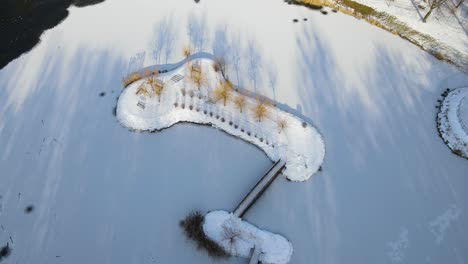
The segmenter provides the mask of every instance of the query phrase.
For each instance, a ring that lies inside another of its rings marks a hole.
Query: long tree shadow
[[[444,147],[435,130],[435,99],[445,88],[441,85],[444,77],[456,70],[439,62],[428,55],[410,47],[408,51],[401,53],[380,42],[374,43],[366,64],[357,64],[350,68],[344,68],[328,43],[320,34],[305,28],[297,39],[299,52],[297,56],[298,68],[296,79],[304,114],[311,117],[325,139],[327,149],[324,165],[324,178],[317,180],[322,185],[318,194],[313,193],[313,197],[322,196],[321,202],[305,214],[311,225],[312,247],[317,249],[317,262],[340,262],[341,256],[352,254],[353,247],[344,246],[350,237],[361,236],[359,226],[365,225],[368,233],[362,238],[367,241],[390,236],[388,227],[396,225],[387,216],[400,215],[409,223],[416,225],[421,218],[425,218],[432,210],[424,204],[431,203],[440,203],[439,194],[448,194],[448,199],[456,199],[455,182],[460,183],[460,166],[465,166]],[[366,249],[376,253],[381,245],[376,244]],[[369,219],[368,209],[378,216]],[[391,204],[391,208],[381,208],[382,203]],[[422,247],[429,248],[431,243],[425,243]],[[417,212],[409,208],[424,208]],[[329,218],[339,213],[340,218]],[[373,259],[380,256],[372,254]],[[296,234],[300,240],[301,234]]]
[[[152,46],[153,48],[152,53],[154,61],[159,64],[164,56],[165,63],[168,63],[174,53],[174,47],[180,37],[177,33],[177,24],[173,16],[174,15],[169,15],[164,18],[158,23],[154,27],[154,38]]]

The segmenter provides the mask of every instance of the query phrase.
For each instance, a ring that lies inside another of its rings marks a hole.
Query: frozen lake
[[[304,183],[289,183],[281,176],[246,214],[246,219],[260,227],[287,237],[295,246],[291,263],[467,263],[468,253],[468,161],[452,154],[437,134],[435,122],[437,100],[445,88],[467,85],[468,77],[455,68],[436,59],[396,36],[348,16],[331,12],[327,15],[286,4],[281,0],[203,0],[197,5],[193,1],[114,0],[81,9],[72,8],[66,20],[43,35],[41,43],[30,52],[15,60],[0,71],[0,247],[9,241],[13,251],[5,263],[211,263],[215,262],[184,238],[177,222],[192,210],[231,210],[272,164],[256,147],[211,128],[182,124],[156,134],[131,132],[119,125],[112,111],[122,87],[121,78],[130,69],[151,64],[180,61],[182,47],[192,42],[196,49],[227,54],[231,62],[230,75],[235,83],[275,98],[315,125],[325,139],[326,154],[323,170]],[[232,258],[219,263],[246,263],[245,259]],[[140,52],[145,52],[144,60],[130,58]],[[25,214],[24,207],[34,205],[33,213]]]

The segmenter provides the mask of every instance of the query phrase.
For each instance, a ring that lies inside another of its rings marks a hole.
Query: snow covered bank
[[[150,76],[130,84],[122,93],[117,104],[117,119],[125,126],[132,129],[149,131],[160,130],[171,126],[179,122],[189,122],[210,125],[253,144],[263,150],[271,160],[284,159],[287,163],[283,174],[289,179],[295,181],[305,181],[318,171],[323,161],[325,152],[324,143],[321,136],[315,128],[301,119],[276,107],[270,103],[264,103],[265,115],[261,118],[255,115],[255,111],[260,103],[257,96],[252,93],[247,94],[244,90],[231,90],[229,95],[225,102],[216,98],[216,90],[223,81],[222,75],[214,70],[212,58],[202,58],[195,56],[193,60],[184,64],[175,64],[178,68],[162,73],[156,78],[165,85],[159,97],[147,84],[149,79],[155,78]],[[202,71],[204,77],[201,86],[194,83],[191,77],[191,65],[198,65]],[[240,97],[242,102],[240,107],[239,100]]]
[[[438,128],[442,137],[445,142],[453,152],[468,159],[468,88],[459,88],[452,91],[445,97],[438,115]]]
[[[227,252],[235,256],[250,257],[254,247],[259,248],[261,253],[260,258],[261,263],[266,263],[277,264],[288,263],[291,257],[293,250],[292,244],[285,238],[279,235],[264,231],[256,227],[225,211],[212,211],[205,216],[203,227],[205,234],[212,240],[218,243]]]
[[[422,13],[426,13],[429,8],[424,1],[406,1],[398,0],[391,3],[387,1],[374,0],[338,1],[332,0],[322,1],[322,4],[329,7],[360,19],[364,19],[369,23],[401,37],[407,40],[433,55],[439,60],[446,61],[457,66],[464,72],[468,72],[468,60],[466,40],[466,34],[463,24],[459,18],[463,16],[466,12],[463,5],[457,9],[450,2],[442,6],[433,13],[433,18],[426,23],[422,22]],[[308,6],[315,6],[304,0],[296,0],[291,3]],[[453,30],[447,30],[448,27]]]

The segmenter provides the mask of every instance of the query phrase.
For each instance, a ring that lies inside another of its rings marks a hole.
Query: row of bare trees
[[[448,1],[446,0],[425,0],[429,9],[422,19],[423,22],[426,23],[428,19],[434,11],[438,9]],[[463,4],[465,0],[458,0],[458,2],[454,7],[452,10],[452,13],[457,9]]]
[[[137,88],[136,94],[150,97],[154,95],[158,97],[158,101],[160,102],[161,96],[166,87],[165,83],[160,79],[158,78],[159,74],[159,71],[153,71],[147,70],[144,75],[147,78],[146,81],[141,84],[138,89]]]

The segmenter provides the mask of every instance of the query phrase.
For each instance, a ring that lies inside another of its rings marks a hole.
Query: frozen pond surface
[[[157,134],[130,132],[119,125],[112,113],[130,57],[141,51],[146,51],[145,61],[133,60],[133,67],[168,61],[180,61],[182,47],[187,44],[187,20],[192,20],[191,32],[206,32],[206,37],[194,33],[191,41],[206,50],[220,52],[227,46],[241,57],[239,76],[232,70],[231,75],[245,86],[283,102],[311,121],[325,138],[326,156],[322,171],[304,183],[290,183],[280,176],[246,215],[246,219],[260,227],[287,237],[295,245],[291,263],[466,263],[468,259],[468,190],[468,161],[452,154],[438,136],[435,124],[436,102],[445,88],[466,85],[468,78],[453,67],[436,60],[409,43],[384,31],[347,16],[330,12],[327,16],[299,7],[285,5],[283,1],[251,0],[226,1],[204,0],[196,6],[192,1],[138,1],[113,0],[81,9],[73,8],[65,22],[45,33],[39,46],[0,70],[0,225],[0,246],[13,239],[12,252],[6,263],[212,263],[207,254],[198,251],[183,236],[177,222],[191,210],[232,209],[271,164],[261,150],[213,129],[183,124]],[[155,35],[165,40],[152,59]],[[24,208],[31,203],[36,207],[32,213],[24,214]],[[244,259],[232,259],[220,263],[245,263]],[[161,23],[171,25],[171,30],[159,31]]]

